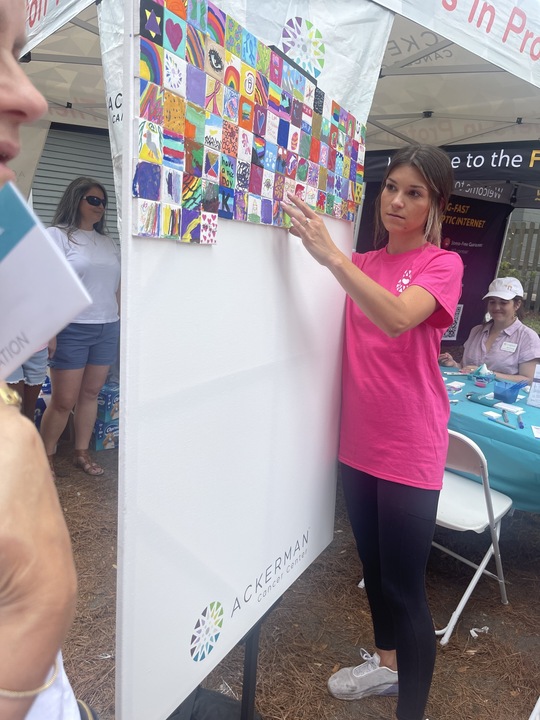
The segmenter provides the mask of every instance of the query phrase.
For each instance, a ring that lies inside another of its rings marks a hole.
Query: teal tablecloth
[[[527,405],[526,398],[513,404],[524,407],[525,412],[521,415],[525,428],[512,430],[489,420],[482,413],[490,409],[500,412],[497,408],[491,408],[467,400],[466,393],[473,392],[486,393],[492,391],[493,383],[489,384],[486,389],[477,388],[472,381],[465,379],[465,386],[461,392],[449,397],[459,402],[451,404],[451,412],[448,428],[463,433],[477,443],[486,456],[491,486],[511,497],[516,509],[540,513],[540,439],[535,439],[530,426],[540,426],[540,409]],[[509,421],[517,426],[516,417],[509,412]],[[456,377],[448,377],[448,382],[461,379]]]

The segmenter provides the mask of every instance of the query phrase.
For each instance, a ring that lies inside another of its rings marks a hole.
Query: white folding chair
[[[477,564],[434,541],[433,546],[472,567],[476,571],[446,626],[436,631],[436,635],[442,635],[441,644],[446,645],[465,606],[482,575],[487,575],[498,581],[502,604],[508,604],[499,546],[501,519],[511,510],[512,498],[490,488],[486,458],[477,444],[461,433],[449,430],[449,446],[442,488],[439,501],[436,525],[460,532],[469,530],[481,534],[489,528],[491,539],[491,543],[481,562]],[[485,568],[493,555],[495,561],[496,575]],[[455,473],[467,473],[481,479],[481,483]]]

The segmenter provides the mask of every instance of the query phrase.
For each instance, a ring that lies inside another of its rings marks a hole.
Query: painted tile
[[[270,58],[271,52],[269,47],[258,40],[257,45],[257,54],[256,69],[260,72],[265,76],[268,76],[269,72],[270,64]]]
[[[240,221],[247,221],[248,205],[249,192],[242,190],[235,190],[234,195],[234,219]]]
[[[276,173],[285,174],[287,163],[287,155],[288,151],[286,147],[278,146],[277,154],[276,167]]]
[[[293,78],[294,81],[292,89],[292,96],[300,101],[304,101],[305,93],[306,86],[309,81],[307,79],[300,71],[296,70],[295,71]],[[307,104],[312,108],[312,102]]]
[[[238,156],[238,128],[236,124],[223,120],[222,141],[222,152],[234,156]]]
[[[342,153],[338,152],[336,154],[335,171],[336,175],[340,175],[343,176],[344,174],[344,158]]]
[[[242,60],[254,69],[256,68],[257,56],[257,41],[256,37],[245,29],[243,29],[242,36]]]
[[[238,121],[239,108],[240,96],[238,92],[232,88],[224,85],[223,114],[223,118],[237,125]]]
[[[333,194],[329,193],[327,193],[326,200],[326,206],[325,210],[326,214],[331,215],[333,215],[334,202],[334,198]]]
[[[186,103],[184,98],[165,89],[164,94],[163,117],[163,126],[170,134],[185,135],[186,107]]]
[[[330,141],[330,132],[331,124],[328,118],[323,116],[321,124],[320,140],[328,145],[329,145]]]
[[[223,85],[220,81],[207,75],[206,81],[205,108],[207,112],[221,117],[223,113],[223,102],[224,100]]]
[[[183,59],[185,55],[186,43],[187,25],[186,21],[178,17],[167,10],[164,11],[164,28],[163,47],[177,56]]]
[[[260,196],[250,194],[248,198],[248,222],[256,224],[260,224],[261,220],[261,200]]]
[[[199,212],[202,202],[202,182],[201,178],[185,173],[184,172],[182,192],[182,200],[181,205],[184,210],[193,210]]]
[[[329,154],[329,147],[326,143],[320,142],[320,146],[319,165],[327,169],[328,164]]]
[[[289,131],[289,135],[287,147],[293,152],[297,153],[299,152],[300,138],[300,129],[291,126]]]
[[[335,175],[332,171],[328,171],[327,178],[327,193],[330,194],[334,194],[335,182]]]
[[[296,179],[300,181],[305,183],[307,182],[308,168],[308,160],[303,158],[299,158],[296,173]]]
[[[240,82],[240,90],[241,94],[249,99],[253,102],[255,101],[256,73],[257,72],[246,63],[242,61],[241,65]]]
[[[311,135],[302,130],[300,132],[300,137],[299,152],[298,150],[300,156],[307,159],[309,156],[311,148]]]
[[[181,207],[163,203],[161,207],[161,237],[174,239],[178,240],[181,233]]]
[[[202,177],[203,164],[204,158],[204,145],[191,139],[185,138],[185,172],[190,175],[198,178]]]
[[[135,223],[134,234],[138,236],[149,237],[159,237],[160,229],[160,207],[159,203],[139,198],[136,202],[136,211],[134,214]]]
[[[161,165],[145,162],[138,162],[136,168],[132,186],[132,192],[134,197],[144,198],[150,200],[159,201],[161,193]]]
[[[313,82],[312,82],[307,78],[305,78],[304,93],[304,104],[305,104],[312,108],[314,107],[316,87]]]
[[[331,124],[330,127],[329,144],[331,148],[335,149],[337,148],[338,138],[338,128],[333,124]]]
[[[343,154],[345,150],[345,146],[346,138],[345,132],[341,130],[338,130],[338,134],[337,138],[336,149],[339,152]]]
[[[268,108],[274,113],[279,116],[280,112],[281,102],[281,88],[273,82],[269,82]]]
[[[206,89],[206,74],[198,68],[188,63],[187,66],[186,94],[187,100],[196,105],[202,108],[204,106]]]
[[[255,90],[255,94],[254,99],[255,103],[260,105],[266,108],[268,104],[269,84],[268,78],[259,71],[256,72]]]
[[[215,152],[221,152],[222,145],[223,125],[223,119],[216,115],[210,115],[207,113],[205,125],[204,145]]]
[[[252,132],[253,126],[254,103],[247,98],[241,95],[239,105],[239,114],[238,123],[240,127],[248,131]]]
[[[280,119],[275,113],[270,110],[267,111],[266,138],[270,142],[277,144],[278,140],[278,135]]]
[[[205,34],[199,29],[188,23],[187,28],[186,43],[185,58],[187,62],[202,70],[204,69],[205,57]]]
[[[287,62],[283,62],[282,69],[282,74],[281,85],[282,89],[287,91],[292,97],[295,84],[295,80],[294,76],[297,74],[297,70],[291,65]]]
[[[232,219],[234,211],[234,190],[231,188],[219,186],[219,203],[218,216],[227,219]]]
[[[242,28],[240,24],[234,20],[231,16],[227,15],[226,17],[225,40],[225,48],[238,57],[241,58],[242,54]]]
[[[285,120],[280,118],[279,120],[277,138],[277,144],[283,147],[288,147],[289,141],[290,124]]]
[[[220,160],[221,154],[205,147],[204,152],[203,178],[216,182],[219,182],[220,172]]]
[[[355,185],[355,189],[354,198],[356,203],[360,204],[362,200],[363,190],[363,183],[356,183]]]
[[[206,114],[203,109],[191,103],[187,103],[185,114],[185,136],[200,143],[204,143],[204,138],[206,119]]]
[[[295,179],[298,165],[298,159],[299,159],[297,154],[291,151],[287,151],[287,162],[285,170],[285,177]]]
[[[302,121],[303,107],[303,103],[297,99],[293,98],[291,109],[291,118],[290,120],[291,124],[299,128],[301,127]]]
[[[313,137],[320,139],[322,122],[322,115],[314,113],[312,119],[312,124],[311,133]]]
[[[324,101],[325,93],[319,87],[315,87],[314,92],[314,98],[313,107],[314,113],[321,115],[323,114],[324,106]]]
[[[319,178],[319,167],[318,163],[308,160],[308,165],[307,184],[315,188],[318,188]]]
[[[154,123],[161,125],[163,124],[163,90],[160,86],[142,79],[140,81],[140,116]]]
[[[206,39],[205,50],[205,57],[204,68],[206,73],[210,76],[221,82],[224,82],[225,66],[225,60],[224,58],[225,52],[224,48],[212,40],[207,35]]]
[[[255,104],[254,108],[253,127],[253,133],[261,137],[265,137],[266,133],[267,114],[267,110],[265,107]]]
[[[211,213],[203,211],[201,215],[200,244],[216,244],[217,239],[218,221],[218,217],[217,213]]]
[[[214,42],[223,47],[225,44],[225,31],[226,13],[223,11],[216,5],[212,2],[208,2],[207,15],[207,31],[208,35]]]
[[[325,192],[326,193],[327,184],[328,172],[327,168],[320,166],[319,169],[319,189]]]
[[[333,101],[331,97],[326,93],[323,99],[323,117],[327,118],[330,121],[332,113],[332,105]]]
[[[290,120],[291,115],[292,99],[292,95],[286,91],[282,90],[281,95],[280,105],[278,113],[279,116],[285,119]]]
[[[274,173],[273,173],[265,169],[264,168],[263,173],[261,191],[261,196],[267,198],[273,198],[274,184]]]
[[[181,201],[182,183],[183,173],[163,166],[162,179],[161,198],[162,202],[176,205],[180,205]]]
[[[282,75],[283,67],[283,61],[281,57],[276,53],[272,51],[270,57],[269,80],[279,86],[281,86]]]
[[[157,164],[161,164],[163,157],[163,134],[162,127],[146,120],[139,121],[138,142],[138,153],[139,159]]]
[[[251,169],[251,163],[243,161],[238,160],[236,168],[236,190],[247,192],[249,188]]]
[[[251,162],[251,157],[253,141],[253,135],[254,134],[243,128],[239,127],[238,130],[238,147],[237,156],[239,160],[242,160],[247,162]]]
[[[206,179],[203,179],[202,186],[202,210],[210,213],[217,214],[219,206],[219,187],[218,183],[215,183]]]
[[[219,186],[234,189],[236,180],[236,172],[237,158],[222,153],[221,158],[221,163],[219,181]]]
[[[285,226],[285,215],[279,200],[273,200],[273,211],[272,224],[277,227],[281,227]]]
[[[262,197],[261,200],[261,224],[271,225],[273,218],[273,204],[272,200],[268,198]]]
[[[140,5],[140,33],[141,37],[145,38],[158,45],[163,45],[163,20],[164,8],[149,0],[141,0]]]
[[[285,177],[284,188],[284,199],[295,194],[296,185],[296,181],[293,179]]]
[[[315,209],[317,204],[317,198],[318,192],[317,188],[310,186],[306,186],[305,193],[305,202],[313,209]]]
[[[284,198],[285,177],[284,175],[276,174],[274,177],[274,193],[273,195],[274,199],[280,200]]]
[[[320,190],[319,189],[317,196],[317,201],[316,210],[322,213],[326,213],[326,193]]]
[[[348,120],[349,115],[348,111],[344,108],[340,106],[340,110],[338,127],[341,131],[345,133],[346,131]]]
[[[260,195],[262,188],[263,172],[263,168],[253,164],[251,166],[249,192],[255,195]]]
[[[140,77],[160,85],[163,83],[163,48],[141,37],[140,42],[140,56],[139,71]]]
[[[309,155],[308,158],[314,163],[319,163],[320,153],[320,146],[321,144],[319,139],[312,137],[311,139]]]
[[[187,21],[205,34],[207,31],[207,0],[188,0],[187,9]]]
[[[241,60],[236,55],[225,49],[225,55],[224,84],[228,87],[230,87],[240,93],[241,81],[240,77],[241,75]]]
[[[169,134],[165,129],[163,136],[163,165],[171,169],[178,171],[183,171],[185,168],[185,152],[184,137],[172,134]]]
[[[165,8],[177,16],[185,20],[187,16],[187,0],[165,0]]]
[[[329,171],[334,172],[335,172],[336,160],[337,156],[337,152],[334,147],[330,147],[329,150],[328,164],[327,166]]]
[[[277,151],[277,144],[267,141],[266,140],[266,145],[264,157],[264,168],[269,171],[273,173],[276,171]]]
[[[339,126],[340,116],[340,111],[341,109],[339,104],[335,100],[331,100],[331,113],[330,117],[331,123],[337,127]]]
[[[167,89],[183,97],[186,97],[187,75],[187,64],[185,60],[166,50],[164,52],[164,69],[163,86]]]
[[[200,239],[200,211],[182,208],[181,223],[181,233],[180,238],[181,242],[190,243],[199,243]]]
[[[254,135],[253,139],[252,154],[252,164],[255,164],[261,167],[264,167],[264,158],[265,154],[266,142],[264,138]]]
[[[347,136],[353,138],[356,132],[356,119],[352,114],[348,113],[347,118],[345,130]]]
[[[349,192],[349,186],[350,184],[348,179],[344,178],[342,178],[342,184],[340,196],[341,196],[342,200],[348,200]]]

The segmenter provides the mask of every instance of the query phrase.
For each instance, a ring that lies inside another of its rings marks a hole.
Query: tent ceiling
[[[540,89],[494,66],[436,34],[400,16],[396,16],[377,86],[367,127],[367,149],[374,150],[398,147],[411,141],[427,142],[439,145],[527,140],[537,140],[540,136]],[[92,5],[34,49],[31,61],[25,66],[28,74],[49,101],[49,120],[98,127],[108,127],[101,65],[96,6]]]

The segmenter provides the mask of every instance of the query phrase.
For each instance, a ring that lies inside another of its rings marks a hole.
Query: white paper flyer
[[[0,379],[4,379],[37,350],[43,347],[81,311],[91,303],[91,299],[78,277],[49,236],[41,222],[28,206],[19,191],[9,182],[0,191]]]

